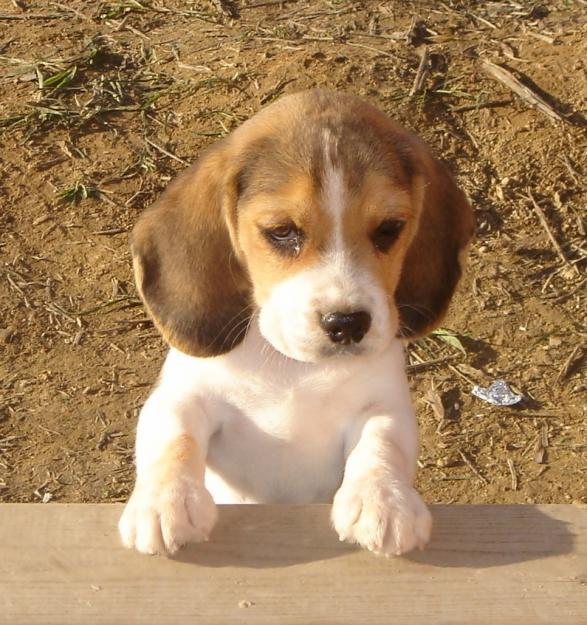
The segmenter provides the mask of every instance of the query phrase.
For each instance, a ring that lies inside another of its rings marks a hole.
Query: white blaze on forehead
[[[339,167],[335,167],[332,161],[331,154],[337,150],[337,139],[331,135],[329,131],[325,129],[323,137],[324,168],[323,191],[323,202],[324,208],[332,218],[333,224],[333,229],[330,246],[333,251],[338,252],[342,251],[343,247],[343,221],[346,197],[343,172]]]

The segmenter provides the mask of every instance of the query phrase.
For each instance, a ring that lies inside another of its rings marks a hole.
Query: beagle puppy
[[[423,142],[357,96],[314,89],[283,98],[268,106],[202,155],[198,162],[172,182],[157,202],[142,214],[131,236],[136,285],[150,315],[170,348],[159,380],[139,415],[136,448],[137,483],[118,525],[124,544],[145,553],[174,553],[183,543],[207,540],[217,518],[216,503],[295,503],[332,502],[332,524],[340,538],[387,556],[425,546],[431,531],[431,515],[414,487],[419,438],[406,375],[402,338],[420,336],[440,322],[460,276],[464,253],[474,231],[472,209],[445,167],[434,158]]]

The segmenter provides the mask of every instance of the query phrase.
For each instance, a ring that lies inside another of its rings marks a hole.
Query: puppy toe
[[[150,555],[165,553],[165,548],[161,532],[160,522],[158,513],[155,510],[151,509],[137,514],[136,530],[135,547],[139,552]]]

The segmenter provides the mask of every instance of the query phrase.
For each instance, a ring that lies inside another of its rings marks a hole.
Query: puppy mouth
[[[359,356],[365,353],[366,349],[365,346],[356,344],[347,344],[345,345],[327,345],[321,348],[319,353],[321,357],[329,359],[330,358],[345,356]]]
[[[311,348],[307,344],[295,345],[286,345],[275,343],[266,337],[265,338],[274,349],[285,357],[299,362],[314,363],[319,363],[334,360],[343,357],[356,357],[367,353],[370,351],[367,345],[360,344],[338,344],[326,343],[321,345],[315,339]]]

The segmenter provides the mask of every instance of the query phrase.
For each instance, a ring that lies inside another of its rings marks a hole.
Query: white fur
[[[387,342],[384,349],[357,355],[339,356],[316,363],[302,362],[283,356],[263,338],[255,318],[243,342],[228,354],[213,358],[193,358],[171,348],[159,382],[140,414],[137,436],[137,485],[121,520],[120,529],[124,543],[146,553],[173,551],[184,542],[206,539],[217,517],[208,491],[216,503],[300,503],[333,501],[332,522],[341,538],[358,543],[379,554],[398,554],[428,541],[431,517],[413,486],[418,448],[417,428],[405,372],[403,349],[397,338]],[[195,438],[207,464],[205,475],[190,475],[181,469],[164,483],[152,483],[151,469],[164,454],[167,445],[183,433]]]
[[[333,224],[330,246],[331,251],[336,255],[344,251],[343,230],[346,191],[344,183],[344,178],[343,171],[339,168],[335,168],[330,157],[330,152],[337,149],[337,144],[335,139],[327,130],[324,134],[324,159],[325,163],[324,190],[323,205],[326,211],[331,217]]]
[[[326,252],[318,263],[277,284],[272,290],[260,310],[260,330],[267,341],[286,356],[302,361],[315,363],[329,358],[336,349],[321,327],[319,321],[320,315],[331,312],[365,310],[372,316],[371,328],[360,343],[350,346],[349,350],[355,354],[373,354],[386,348],[397,330],[397,325],[391,321],[386,292],[373,278],[369,272],[350,260],[344,253]]]

